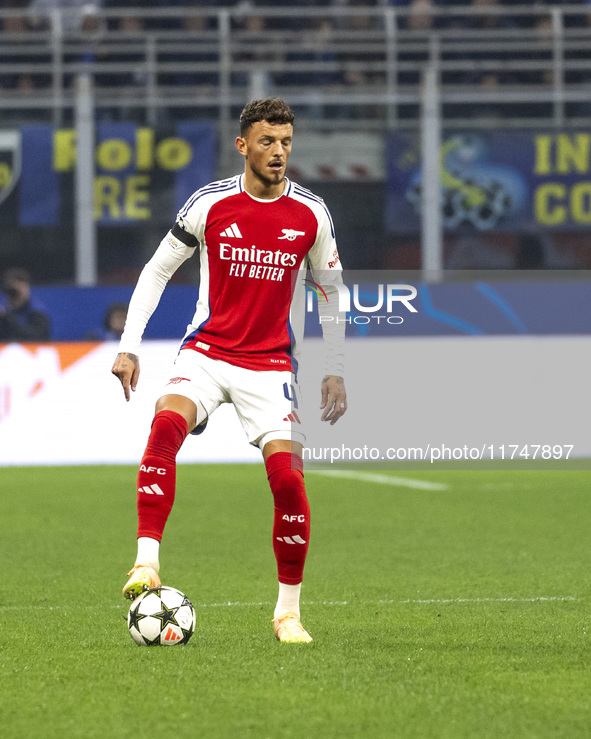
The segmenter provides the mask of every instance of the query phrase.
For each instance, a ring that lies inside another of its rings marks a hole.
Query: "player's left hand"
[[[320,407],[323,411],[321,420],[330,422],[332,426],[343,416],[347,409],[347,403],[346,392],[343,378],[335,375],[325,375],[321,384],[321,403]]]
[[[111,371],[120,381],[123,388],[126,401],[130,401],[130,389],[135,393],[140,373],[139,359],[137,355],[130,353],[118,353]]]

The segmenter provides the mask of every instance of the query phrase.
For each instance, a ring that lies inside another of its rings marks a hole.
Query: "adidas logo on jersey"
[[[234,223],[219,234],[220,236],[228,238],[243,238],[241,233],[236,223]]]

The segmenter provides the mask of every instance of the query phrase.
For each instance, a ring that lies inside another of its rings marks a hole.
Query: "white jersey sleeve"
[[[346,314],[339,312],[339,293],[335,281],[328,284],[323,285],[327,298],[327,302],[318,302],[318,310],[321,321],[325,351],[325,374],[344,377],[344,367],[345,363],[344,352],[344,347],[346,323]]]
[[[315,242],[308,254],[308,264],[314,281],[322,287],[327,299],[318,302],[318,309],[320,317],[325,348],[325,374],[344,377],[344,346],[346,323],[346,314],[339,312],[339,286],[343,285],[341,264],[337,247],[334,226],[330,214],[322,199],[318,198],[311,205],[316,215],[318,223],[318,230]]]
[[[308,254],[308,262],[313,278],[327,282],[337,282],[342,281],[341,271],[342,272],[332,219],[324,203],[320,201],[314,208],[318,223],[318,229],[315,242]]]
[[[143,334],[149,319],[158,305],[161,296],[169,280],[185,260],[193,255],[195,248],[187,245],[176,236],[177,228],[168,232],[161,242],[153,256],[145,266],[141,273],[131,298],[124,331],[120,341],[119,352],[138,354]]]

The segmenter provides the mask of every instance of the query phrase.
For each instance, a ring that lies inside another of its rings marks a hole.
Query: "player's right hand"
[[[139,359],[137,355],[129,353],[119,353],[116,358],[111,371],[120,381],[125,395],[126,401],[130,401],[130,389],[135,392],[139,378],[140,370]]]

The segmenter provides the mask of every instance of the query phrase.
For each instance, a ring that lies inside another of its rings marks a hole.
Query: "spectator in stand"
[[[564,76],[564,82],[568,85],[581,86],[577,88],[585,93],[583,100],[567,102],[565,106],[568,117],[582,117],[587,118],[591,117],[591,96],[589,92],[591,85],[591,49],[589,44],[585,42],[584,37],[578,35],[578,49],[567,51],[566,57],[569,62],[576,62],[577,66],[572,65],[570,69],[566,69]],[[584,33],[591,25],[591,0],[582,0],[581,13],[577,14],[565,14],[564,19],[564,26],[568,29],[576,28]],[[567,3],[558,3],[562,5]]]
[[[10,73],[4,64],[21,64],[33,61],[38,63],[42,63],[49,60],[38,55],[31,57],[24,51],[15,54],[1,54],[0,59],[0,88],[22,91],[27,93],[37,87],[49,84],[49,76],[37,74],[33,75],[21,72],[14,72]],[[2,8],[14,8],[15,16],[8,16],[0,19],[0,28],[3,34],[3,39],[14,47],[18,45],[31,29],[27,20],[27,11],[17,2],[13,2],[0,4]]]
[[[526,82],[527,72],[517,72],[507,66],[504,44],[508,32],[519,28],[516,18],[502,13],[503,0],[472,0],[465,18],[465,36],[470,39],[470,51],[458,54],[455,58],[464,62],[464,72],[453,71],[444,74],[444,82],[449,84],[468,85],[479,85],[482,90],[482,101],[454,106],[454,115],[462,117],[479,117],[494,120],[502,119],[508,110],[517,115],[517,108],[515,104],[507,109],[506,104],[494,101],[494,94],[502,87]],[[478,41],[490,47],[480,51]],[[479,12],[469,15],[471,7]],[[527,51],[523,59],[527,59]]]
[[[554,74],[553,53],[554,41],[553,20],[549,13],[548,15],[538,16],[535,20],[535,39],[540,43],[540,47],[536,51],[528,53],[529,58],[538,61],[545,61],[548,65],[543,69],[529,73],[530,81],[539,84],[552,86],[554,83]]]
[[[446,0],[388,0],[388,4],[401,8],[409,8],[409,13],[400,15],[398,19],[398,25],[402,30],[425,31],[441,27],[443,21],[440,15],[432,11],[450,4],[457,5],[464,5],[466,0],[450,3]]]
[[[128,304],[124,302],[113,302],[108,308],[105,314],[103,326],[85,335],[84,339],[90,341],[100,341],[115,340],[119,341],[124,329],[127,316]]]
[[[324,64],[336,63],[338,59],[331,45],[334,30],[330,19],[314,19],[313,27],[306,32],[286,56],[285,71],[275,77],[280,85],[284,85],[304,88],[309,87],[315,90],[344,82],[343,73],[333,70],[326,70]],[[317,110],[313,117],[319,117]],[[306,114],[310,116],[310,111]]]
[[[31,298],[31,281],[29,273],[23,268],[10,268],[3,274],[0,288],[6,300],[0,303],[0,342],[39,341],[46,341],[50,339],[50,322],[48,317],[36,302]]]
[[[27,32],[27,26],[23,15],[16,15],[0,19],[0,28],[4,34],[20,34]],[[0,76],[0,85],[4,88],[13,89],[18,87],[21,75],[15,73],[9,74],[3,72]],[[0,58],[0,63],[14,63],[24,61],[13,55],[7,57],[3,54]],[[13,44],[18,42],[18,35],[13,39],[5,36],[7,42]]]
[[[244,85],[248,88],[247,97],[253,99],[261,99],[271,94],[274,87],[274,77],[271,71],[283,61],[283,54],[269,48],[267,42],[271,36],[265,16],[250,12],[253,7],[251,3],[243,3],[240,14],[236,16],[235,37],[239,43],[244,44],[244,51],[239,53],[236,58],[242,69],[232,76],[233,84]]]
[[[280,16],[269,16],[266,20],[266,27],[272,31],[287,31],[301,33],[305,33],[309,30],[314,28],[317,19],[306,16],[306,10],[333,5],[340,5],[347,4],[347,0],[276,0],[272,2],[268,0],[241,0],[235,4],[237,8],[241,8],[245,11],[253,7],[274,7],[290,11],[290,15]]]
[[[110,88],[124,100],[135,95],[137,90],[146,88],[148,80],[145,62],[145,21],[130,10],[129,15],[108,18],[108,8],[106,24],[109,42],[109,51],[103,50],[97,60],[111,65],[111,69],[117,69],[117,71],[106,71],[94,76],[94,82],[97,87]],[[103,121],[136,121],[140,123],[144,121],[143,110],[122,103],[111,108],[102,108],[97,111],[97,119]]]
[[[96,31],[100,24],[97,13],[102,6],[102,0],[63,0],[32,0],[29,7],[29,22],[34,26],[46,27],[50,25],[51,10],[62,9],[62,31],[66,34],[77,32],[81,30],[89,31]]]
[[[158,80],[159,85],[174,85],[199,87],[201,92],[213,94],[219,78],[219,60],[215,45],[211,43],[210,33],[215,31],[215,17],[203,12],[204,8],[202,3],[194,14],[184,15],[179,19],[179,30],[189,33],[189,38],[181,37],[185,45],[192,44],[193,48],[190,52],[185,48],[181,52],[169,50],[161,52],[159,58],[163,63],[177,63],[177,70],[170,72],[168,71],[159,75]]]
[[[101,14],[102,6],[102,0],[39,0],[32,0],[28,13],[28,22],[33,29],[46,31],[51,28],[53,32],[57,32],[52,15],[53,10],[61,10],[61,35],[69,42],[64,51],[63,60],[67,65],[81,63],[87,66],[87,71],[91,71],[93,63],[97,60],[98,48],[106,33],[106,25]],[[76,77],[75,73],[64,74],[63,84],[64,88],[71,88],[75,83]],[[95,74],[94,83],[100,85],[100,81]]]
[[[398,17],[398,24],[401,30],[418,34],[426,35],[437,28],[438,24],[437,18],[433,11],[436,9],[437,3],[433,0],[398,0],[392,4],[408,8],[409,13]],[[399,84],[404,85],[419,85],[422,63],[428,62],[428,51],[422,51],[404,51],[399,54],[399,61],[407,63],[414,62],[416,66],[416,71],[404,71],[399,74]]]
[[[409,13],[405,18],[405,24],[406,30],[415,31],[429,31],[437,27],[437,18],[434,12],[436,5],[433,0],[412,0],[408,3]]]

